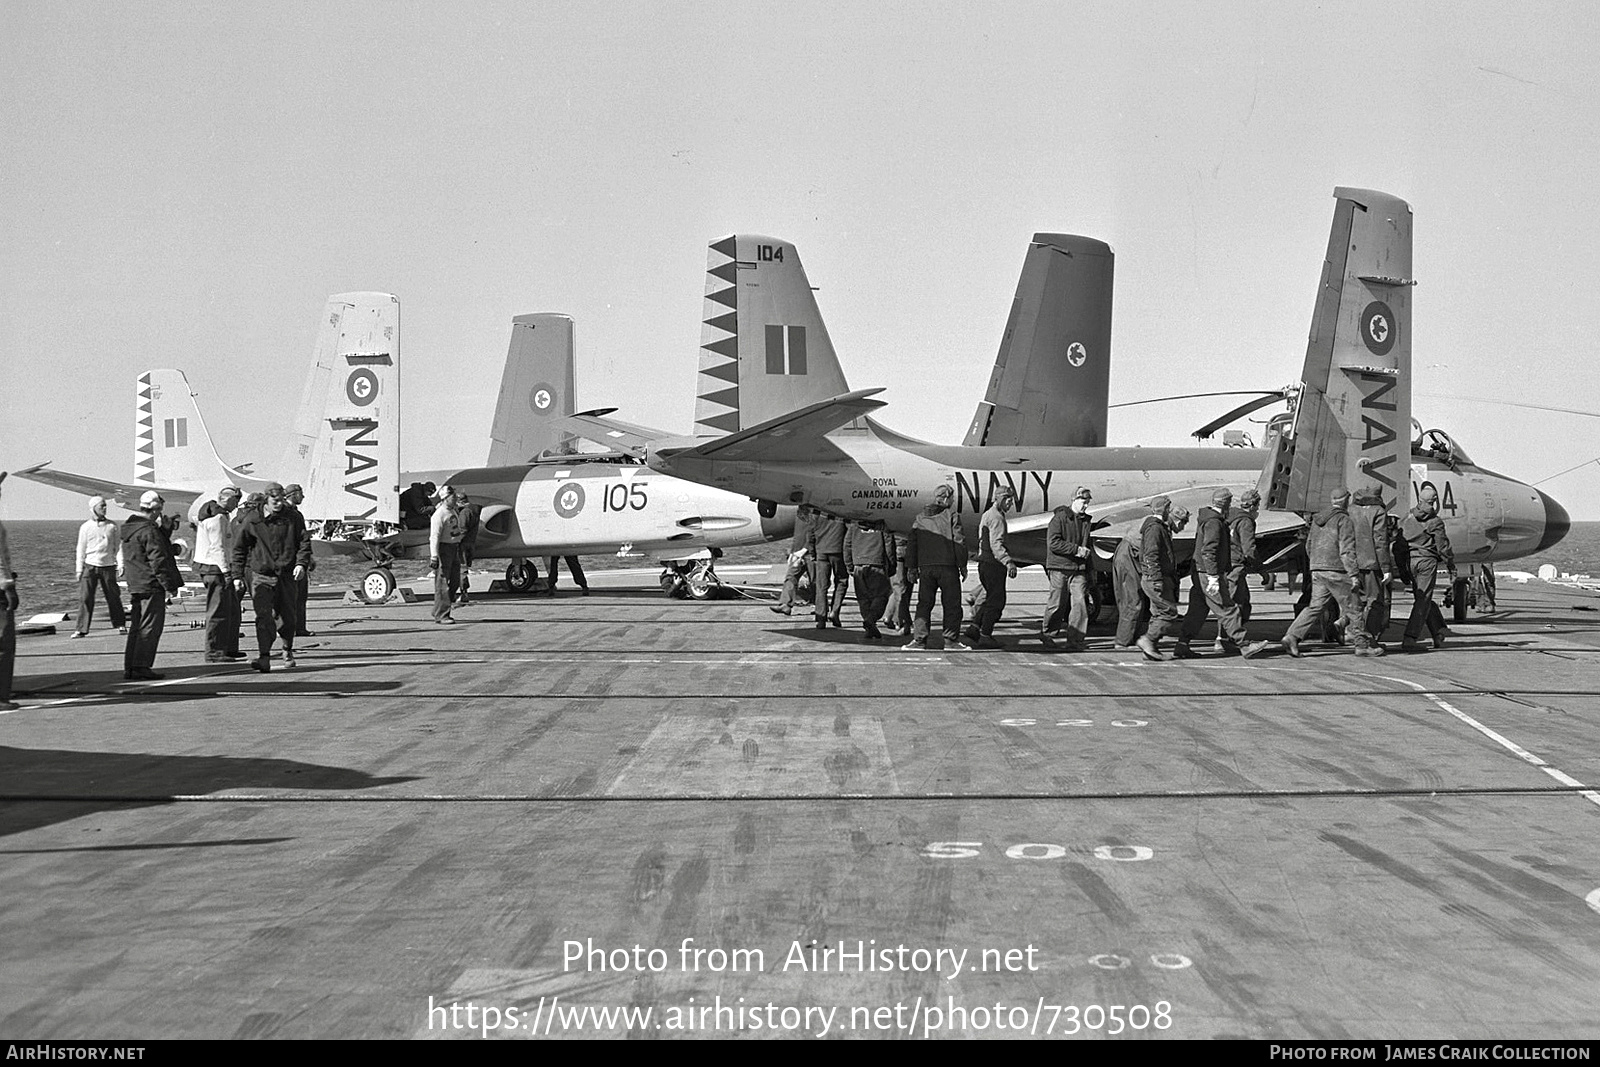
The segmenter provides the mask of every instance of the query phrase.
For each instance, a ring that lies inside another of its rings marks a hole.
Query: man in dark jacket
[[[1445,634],[1442,616],[1433,600],[1433,594],[1441,564],[1445,567],[1452,583],[1456,574],[1453,554],[1443,521],[1437,511],[1437,491],[1426,485],[1419,494],[1419,501],[1401,520],[1400,533],[1407,540],[1413,604],[1402,638],[1402,649],[1409,651],[1427,651],[1417,640],[1423,627],[1428,628],[1434,649],[1443,647]]]
[[[959,517],[953,507],[954,489],[942,484],[935,492],[934,500],[915,519],[907,543],[908,578],[917,585],[917,602],[912,627],[912,638],[906,648],[926,651],[935,597],[942,602],[942,626],[945,651],[964,651],[959,639],[962,616],[961,584],[967,577],[967,553]]]
[[[1196,541],[1189,599],[1181,633],[1174,653],[1179,659],[1196,658],[1190,644],[1203,627],[1208,614],[1215,614],[1218,621],[1217,648],[1224,654],[1236,647],[1247,659],[1267,649],[1266,641],[1251,642],[1243,625],[1229,585],[1229,575],[1233,569],[1231,554],[1231,533],[1227,522],[1232,502],[1231,490],[1220,488],[1213,492],[1211,505],[1200,509],[1197,520]]]
[[[1093,550],[1090,535],[1092,520],[1087,511],[1092,495],[1090,488],[1079,486],[1070,504],[1057,507],[1047,529],[1045,569],[1049,583],[1049,592],[1041,628],[1041,641],[1048,646],[1064,621],[1067,628],[1066,639],[1069,649],[1080,650],[1085,646],[1088,626],[1087,591]],[[1064,609],[1067,617],[1062,619]]]
[[[1355,493],[1350,511],[1355,533],[1356,556],[1360,574],[1357,592],[1361,602],[1361,615],[1359,621],[1370,640],[1371,655],[1380,655],[1384,652],[1381,639],[1388,622],[1387,590],[1395,572],[1395,568],[1389,544],[1387,504],[1379,491],[1365,488]]]
[[[815,514],[808,536],[808,553],[813,560],[814,615],[817,629],[825,629],[830,620],[835,627],[842,627],[841,614],[843,601],[846,594],[849,574],[844,562],[846,523],[840,518],[820,511]]]
[[[1252,488],[1244,491],[1239,498],[1237,509],[1231,512],[1227,520],[1229,530],[1231,567],[1228,573],[1229,590],[1235,605],[1239,609],[1240,623],[1247,625],[1251,617],[1252,607],[1247,578],[1249,572],[1259,568],[1256,546],[1256,521],[1260,500],[1260,493]],[[1224,651],[1220,634],[1217,651]]]
[[[166,605],[183,587],[168,529],[162,517],[164,500],[156,490],[148,490],[140,498],[140,510],[124,522],[121,531],[125,577],[130,593],[129,632],[125,649],[124,680],[153,680],[165,677],[152,671],[163,629]]]
[[[1356,655],[1373,655],[1370,641],[1361,626],[1359,604],[1354,591],[1360,574],[1356,554],[1355,525],[1347,511],[1351,497],[1348,489],[1340,488],[1332,492],[1330,508],[1316,514],[1307,529],[1307,554],[1312,576],[1310,601],[1290,625],[1282,643],[1291,656],[1301,657],[1300,645],[1323,615],[1325,607],[1330,601],[1337,604],[1345,621],[1346,632],[1354,644]]]
[[[1142,544],[1141,530],[1136,529],[1126,534],[1119,543],[1114,555],[1112,568],[1118,619],[1113,648],[1123,652],[1133,647],[1136,639],[1147,630],[1150,616],[1149,604],[1141,590],[1139,557]]]
[[[470,585],[469,568],[475,556],[475,546],[480,527],[481,506],[470,501],[466,493],[458,489],[456,493],[460,507],[459,512],[462,525],[462,537],[458,547],[461,571],[461,586],[454,604],[464,607],[470,603],[469,592]],[[555,575],[555,566],[553,562],[549,568],[550,587],[554,589]]]
[[[275,633],[284,641],[284,668],[296,667],[293,645],[297,630],[295,585],[303,576],[310,561],[311,545],[301,521],[287,503],[285,491],[279,483],[270,483],[265,490],[261,511],[244,519],[235,539],[230,569],[238,592],[244,594],[246,569],[252,574],[250,592],[254,613],[259,656],[250,666],[263,673],[270,671],[270,655]]]
[[[790,550],[787,562],[782,590],[776,604],[768,606],[773,612],[784,615],[791,615],[798,596],[798,583],[801,573],[809,570],[809,536],[815,512],[809,505],[800,505],[797,510]]]
[[[296,636],[306,637],[315,636],[307,627],[310,572],[315,569],[315,557],[309,557],[304,573],[295,582]],[[308,539],[308,527],[300,507],[304,499],[304,489],[297,483],[292,483],[285,487],[285,494],[287,506],[293,513],[300,525],[302,539]]]
[[[877,641],[883,638],[877,626],[887,604],[889,592],[889,574],[896,565],[894,538],[878,520],[865,520],[850,523],[844,545],[844,565],[853,577],[855,593],[867,641]]]
[[[1150,621],[1148,630],[1135,642],[1147,660],[1160,661],[1166,658],[1159,650],[1159,642],[1165,634],[1179,629],[1180,623],[1176,605],[1177,595],[1177,570],[1172,547],[1172,532],[1181,527],[1188,517],[1187,509],[1173,506],[1169,498],[1163,495],[1154,498],[1150,503],[1152,514],[1145,519],[1139,530],[1140,541],[1139,558],[1141,592],[1149,604]]]

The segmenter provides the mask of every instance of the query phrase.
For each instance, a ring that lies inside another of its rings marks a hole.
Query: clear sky
[[[0,469],[51,459],[58,468],[124,481],[132,476],[133,378],[152,366],[185,370],[224,459],[270,472],[283,451],[326,296],[355,289],[394,292],[402,300],[403,467],[482,463],[513,314],[558,310],[577,319],[579,406],[619,406],[619,417],[686,433],[692,421],[706,243],[736,230],[783,237],[799,247],[852,388],[887,386],[884,423],[920,438],[959,442],[993,362],[1030,234],[1069,231],[1107,240],[1117,254],[1112,401],[1194,391],[1274,388],[1298,378],[1337,184],[1379,189],[1408,199],[1415,213],[1415,414],[1451,432],[1479,464],[1533,482],[1600,456],[1600,419],[1436,398],[1435,393],[1600,411],[1600,5],[1588,3],[658,3],[0,2]],[[1231,401],[1221,398],[1112,412],[1111,444],[1176,444]],[[7,517],[79,516],[82,497],[8,480]],[[1579,519],[1600,519],[1600,463],[1541,483]]]

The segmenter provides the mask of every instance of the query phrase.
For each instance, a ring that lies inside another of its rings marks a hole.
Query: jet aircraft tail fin
[[[296,445],[290,446],[292,455],[302,446],[310,462],[303,513],[311,520],[337,520],[355,523],[399,522],[399,310],[397,297],[381,293],[350,293],[332,297],[328,303],[300,416]],[[308,444],[303,438],[308,427],[315,428]]]
[[[1327,506],[1331,492],[1339,488],[1376,490],[1399,511],[1408,506],[1410,457],[1412,212],[1406,202],[1386,193],[1343,187],[1335,189],[1336,208],[1312,322],[1292,432],[1278,438],[1260,484],[1267,507],[1311,514]]]
[[[1106,444],[1114,257],[1109,245],[1089,237],[1036,232],[1030,244],[985,397],[980,402],[963,443],[969,446],[1071,446],[1102,447]]]
[[[558,420],[573,413],[575,344],[574,321],[569,315],[542,313],[514,316],[510,343],[492,428],[487,465],[498,466],[525,463],[544,452],[572,452],[573,435],[559,429]]]
[[[805,406],[846,393],[849,389],[795,246],[776,238],[737,233],[711,242],[708,255],[694,433],[701,435],[731,434]]]
[[[145,372],[136,378],[136,434],[133,484],[201,491],[214,490],[220,481],[231,480],[236,473],[219,459],[185,374],[177,369],[158,369]]]

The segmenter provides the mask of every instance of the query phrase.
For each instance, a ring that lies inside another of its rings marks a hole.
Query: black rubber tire
[[[531,592],[538,580],[539,574],[536,563],[530,559],[511,560],[505,572],[505,580],[509,589],[513,592],[523,594]]]
[[[391,571],[385,568],[378,567],[370,570],[364,576],[359,587],[359,594],[367,604],[374,605],[386,602],[396,589],[396,581]]]

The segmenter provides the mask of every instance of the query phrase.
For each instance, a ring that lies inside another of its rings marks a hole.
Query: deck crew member
[[[163,519],[164,500],[156,490],[148,490],[140,497],[140,509],[123,523],[121,532],[124,569],[130,594],[129,631],[125,649],[124,680],[154,680],[165,677],[152,669],[162,634],[167,603],[184,585],[177,565],[167,526]]]
[[[966,632],[969,643],[989,647],[1000,647],[992,635],[993,628],[1002,616],[1007,600],[1006,581],[1017,576],[1018,568],[1008,550],[1007,540],[1009,525],[1006,516],[1015,507],[1015,494],[1008,486],[998,490],[989,508],[984,513],[979,523],[977,560],[980,586],[974,601],[974,616]]]
[[[1307,606],[1298,613],[1282,640],[1283,647],[1294,657],[1301,657],[1300,645],[1321,618],[1330,601],[1338,605],[1349,637],[1358,656],[1373,656],[1370,640],[1361,625],[1359,602],[1355,589],[1360,577],[1357,560],[1355,525],[1348,512],[1351,494],[1342,486],[1331,494],[1331,507],[1314,515],[1308,528],[1307,551],[1312,577],[1312,596]]]
[[[844,566],[853,577],[855,594],[867,641],[882,640],[882,634],[877,625],[887,604],[889,595],[889,574],[896,565],[894,538],[881,521],[862,520],[850,523],[844,543]]]
[[[1232,502],[1231,490],[1220,488],[1213,492],[1210,506],[1202,507],[1198,514],[1190,594],[1181,632],[1175,647],[1175,656],[1180,659],[1197,658],[1190,644],[1199,633],[1209,614],[1214,614],[1218,621],[1217,648],[1224,654],[1236,647],[1247,659],[1267,649],[1266,641],[1251,642],[1243,625],[1229,585],[1229,575],[1233,568],[1231,556],[1231,533],[1227,522]]]
[[[790,616],[798,596],[798,583],[800,575],[808,569],[809,551],[808,540],[815,510],[802,503],[797,510],[790,550],[787,560],[782,590],[776,604],[768,606],[774,613]]]
[[[1091,489],[1079,485],[1070,503],[1057,507],[1047,529],[1045,567],[1049,583],[1049,592],[1041,628],[1041,642],[1052,645],[1052,635],[1058,635],[1064,621],[1066,626],[1066,642],[1070,649],[1081,650],[1086,643],[1088,621],[1087,588],[1091,575],[1093,551],[1089,535],[1093,522],[1086,509],[1092,499]]]
[[[1230,512],[1228,520],[1230,558],[1233,565],[1228,572],[1229,589],[1234,603],[1238,608],[1241,624],[1247,625],[1253,609],[1246,577],[1250,571],[1259,569],[1256,546],[1256,523],[1260,500],[1259,492],[1252,488],[1244,490],[1238,501],[1238,507]],[[1217,652],[1224,652],[1220,631]]]
[[[241,616],[240,601],[229,575],[229,558],[233,537],[232,515],[241,500],[240,490],[231,484],[218,491],[216,499],[204,501],[196,515],[196,537],[193,560],[206,588],[206,662],[230,662],[244,657],[239,650]]]
[[[848,572],[844,564],[845,520],[819,510],[814,517],[808,536],[808,553],[814,561],[813,581],[814,601],[813,612],[817,629],[824,629],[830,620],[835,627],[842,626],[840,614],[847,588]]]
[[[10,700],[12,687],[15,661],[15,614],[20,604],[5,525],[0,521],[0,711],[15,711],[19,706]],[[0,486],[2,486],[7,473],[0,470]]]
[[[915,519],[907,543],[908,579],[916,584],[917,600],[912,627],[912,638],[906,648],[926,651],[935,597],[941,600],[944,646],[947,651],[963,650],[959,638],[962,616],[961,584],[967,577],[967,553],[959,517],[953,509],[954,488],[942,484],[935,492],[934,498]]]
[[[1172,546],[1172,533],[1181,529],[1190,516],[1187,508],[1172,505],[1170,499],[1162,494],[1150,502],[1151,513],[1141,525],[1139,558],[1141,591],[1149,604],[1150,619],[1148,630],[1135,642],[1147,660],[1160,661],[1166,658],[1159,650],[1159,642],[1167,633],[1177,631],[1180,625],[1176,603],[1178,573]]]
[[[107,503],[104,497],[94,496],[89,499],[91,517],[79,527],[76,551],[76,576],[79,581],[80,606],[72,638],[86,637],[91,624],[96,590],[102,591],[112,626],[120,632],[126,632],[124,609],[116,579],[121,570],[120,555],[121,540],[119,526],[106,516]]]
[[[1379,491],[1365,487],[1354,494],[1350,513],[1355,529],[1356,556],[1360,574],[1357,591],[1361,602],[1359,622],[1370,640],[1372,655],[1381,655],[1385,652],[1380,640],[1389,622],[1388,614],[1387,591],[1396,569],[1389,546],[1388,523],[1388,506]]]
[[[475,556],[475,547],[480,525],[481,507],[471,501],[464,492],[457,490],[456,494],[459,506],[459,513],[462,526],[462,537],[459,543],[459,552],[461,564],[461,578],[459,595],[454,602],[460,606],[469,605],[469,590],[470,586],[469,569]],[[554,571],[552,567],[551,576],[552,584]]]
[[[908,535],[894,531],[892,535],[896,556],[896,564],[890,575],[890,594],[885,610],[883,629],[893,632],[910,633],[912,592],[906,561]]]
[[[547,595],[553,597],[555,593],[560,563],[564,561],[575,584],[586,597],[589,593],[589,587],[579,557],[572,555],[567,556],[551,556],[547,558]]]
[[[1440,564],[1445,565],[1452,583],[1456,574],[1453,555],[1443,521],[1438,515],[1436,490],[1431,486],[1424,486],[1420,493],[1418,503],[1401,519],[1400,532],[1407,542],[1412,583],[1413,605],[1402,637],[1402,649],[1409,651],[1426,651],[1417,639],[1422,629],[1427,627],[1434,648],[1443,648],[1445,634],[1442,616],[1432,598]]]
[[[1119,543],[1114,555],[1112,568],[1118,618],[1114,649],[1124,651],[1132,648],[1137,638],[1146,631],[1150,617],[1149,603],[1143,594],[1140,579],[1140,551],[1142,544],[1142,529],[1135,529],[1128,532]]]
[[[307,637],[316,635],[307,629],[310,572],[315,569],[315,558],[308,555],[304,572],[295,582],[296,636]],[[286,504],[290,508],[300,524],[302,539],[308,539],[307,524],[300,507],[304,499],[304,489],[297,483],[291,483],[285,487]]]
[[[251,598],[259,656],[250,665],[262,673],[270,672],[270,656],[275,634],[283,639],[285,668],[295,668],[294,638],[300,628],[296,614],[298,597],[297,584],[304,574],[312,550],[302,520],[290,508],[284,488],[276,482],[266,485],[260,511],[243,519],[234,542],[230,570],[241,597],[246,592],[245,575],[250,574],[248,591]]]
[[[432,515],[430,526],[430,564],[434,572],[434,599],[433,620],[439,624],[456,624],[450,610],[460,584],[459,543],[463,532],[452,486],[444,485],[437,490],[437,504]]]

